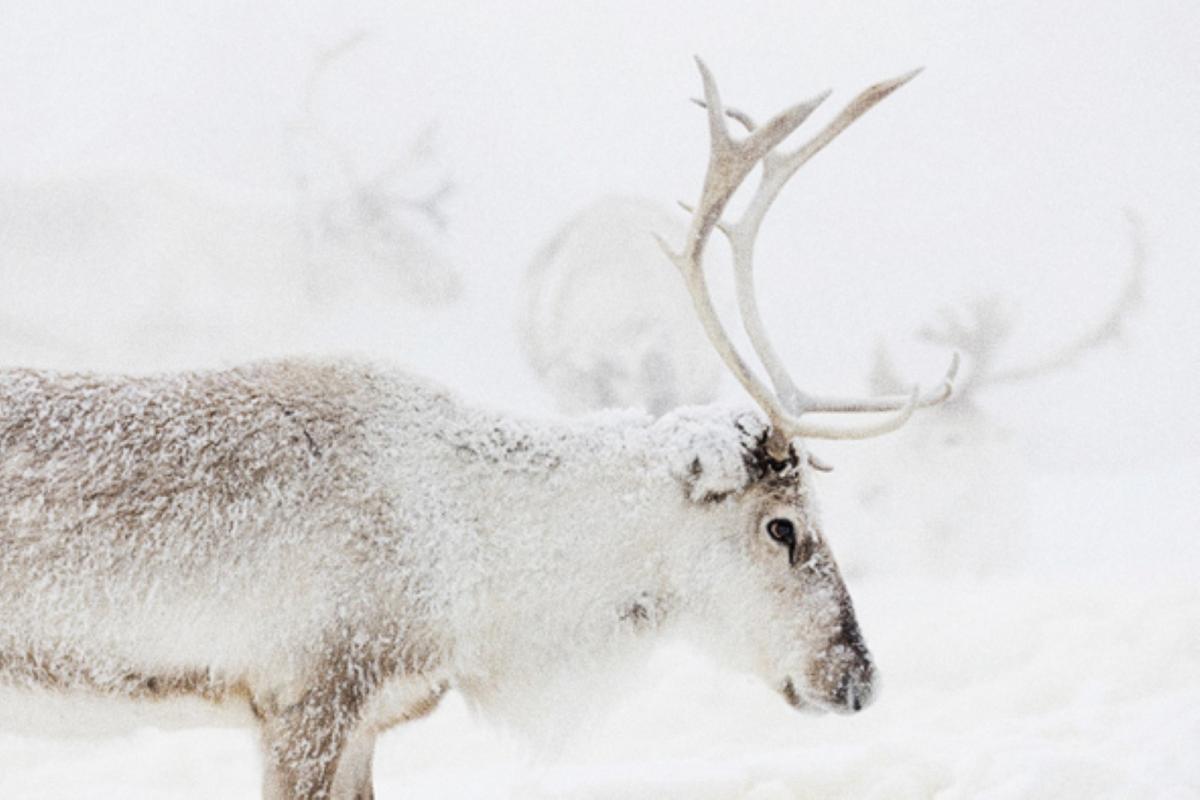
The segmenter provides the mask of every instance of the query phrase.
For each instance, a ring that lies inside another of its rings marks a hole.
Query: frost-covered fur
[[[150,700],[183,695],[250,709],[262,730],[267,798],[371,798],[371,750],[378,730],[428,712],[450,687],[487,709],[515,715],[555,668],[582,669],[667,630],[680,631],[736,667],[754,670],[794,704],[855,711],[870,699],[873,667],[809,499],[810,474],[802,451],[783,464],[765,456],[763,424],[756,415],[723,409],[686,409],[654,422],[645,416],[611,415],[570,422],[534,422],[471,409],[421,380],[366,365],[288,360],[223,371],[138,378],[66,375],[15,369],[0,371],[0,684],[59,692],[88,692]],[[770,537],[767,520],[792,520],[797,543],[789,549]]]

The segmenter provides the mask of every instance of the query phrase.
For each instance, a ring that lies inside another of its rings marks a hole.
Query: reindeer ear
[[[747,483],[747,474],[745,464],[741,459],[726,459],[724,453],[714,451],[696,454],[683,473],[679,475],[691,501],[697,503],[719,502],[732,494],[742,491]]]
[[[744,456],[747,434],[740,425],[741,415],[719,416],[704,413],[705,409],[685,408],[667,414],[655,424],[665,437],[664,452],[673,453],[670,465],[671,474],[681,483],[690,501],[698,503],[718,502],[728,496],[743,491],[750,482],[750,477]],[[762,423],[746,415],[761,427]]]

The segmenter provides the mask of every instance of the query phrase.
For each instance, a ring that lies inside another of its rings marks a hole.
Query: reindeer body
[[[182,695],[249,707],[264,728],[270,796],[291,797],[331,785],[339,752],[366,751],[366,768],[343,780],[369,786],[369,742],[379,727],[425,710],[451,684],[481,704],[506,705],[503,697],[564,659],[582,662],[617,651],[665,625],[744,606],[757,585],[737,555],[758,518],[730,499],[753,485],[747,457],[764,428],[754,415],[707,409],[661,420],[617,415],[572,423],[528,423],[464,407],[422,381],[366,366],[278,360],[229,371],[128,379],[7,370],[0,374],[0,619],[0,683],[151,699]],[[748,654],[740,666],[766,670],[772,654],[744,647],[734,626],[717,649]],[[825,638],[841,634],[836,612],[822,623]],[[797,490],[795,480],[780,482],[780,503]],[[319,753],[310,764],[296,753]]]
[[[438,498],[404,497],[378,456],[404,446],[420,461],[421,435],[405,439],[387,427],[406,405],[417,410],[440,402],[436,392],[401,386],[360,369],[278,362],[227,372],[133,379],[62,376],[14,370],[0,377],[4,430],[0,445],[0,611],[0,679],[5,683],[142,698],[196,695],[215,702],[250,707],[263,722],[269,744],[285,757],[295,742],[271,729],[290,726],[281,716],[311,717],[316,703],[323,714],[347,718],[322,720],[323,735],[344,738],[377,684],[393,674],[427,683],[437,679],[445,645],[430,634],[434,600],[411,587],[430,578],[415,568],[396,570],[400,562],[436,563],[437,538],[399,535],[407,521],[400,503],[434,509]],[[301,796],[320,785],[318,763],[279,796]],[[356,695],[330,702],[334,690]],[[399,473],[410,461],[393,461]],[[312,730],[294,735],[312,741]]]

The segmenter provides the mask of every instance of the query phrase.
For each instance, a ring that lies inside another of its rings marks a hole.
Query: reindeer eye
[[[767,532],[774,540],[782,544],[792,547],[795,545],[795,529],[794,525],[790,520],[783,518],[776,518],[769,521],[767,525]]]
[[[787,518],[773,518],[767,524],[766,529],[771,538],[788,549],[789,563],[794,566],[800,563],[807,563],[813,554],[815,546],[810,536],[805,536],[801,542],[797,542],[795,524]]]

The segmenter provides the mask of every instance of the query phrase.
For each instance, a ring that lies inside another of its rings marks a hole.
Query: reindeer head
[[[740,550],[732,572],[725,575],[721,603],[732,609],[723,622],[748,629],[745,642],[756,656],[756,670],[793,705],[856,712],[874,696],[875,668],[856,622],[851,601],[825,537],[813,496],[812,470],[824,468],[806,449],[806,439],[858,439],[877,435],[901,427],[918,407],[939,404],[950,395],[959,360],[956,354],[938,388],[923,395],[915,385],[908,394],[863,398],[818,397],[799,390],[769,342],[758,309],[753,284],[753,249],[764,215],[788,179],[807,161],[863,113],[913,77],[914,73],[867,88],[813,138],[792,153],[778,153],[779,146],[809,115],[825,97],[791,107],[758,127],[745,113],[723,107],[710,71],[700,62],[707,113],[711,142],[710,164],[681,252],[660,243],[681,272],[707,336],[729,369],[765,413],[765,418],[743,416],[737,420],[743,464],[740,486],[723,485],[710,476],[733,473],[696,458],[689,490],[692,502],[724,503],[727,496],[737,496],[722,524],[735,529],[720,540]],[[714,310],[702,266],[704,248],[714,228],[720,230],[730,241],[741,318],[753,347],[775,388],[768,388],[741,357]],[[737,221],[721,220],[730,199],[756,167],[761,166],[761,180]],[[809,413],[886,413],[882,420],[850,426],[810,420]],[[735,120],[748,130],[748,136],[736,140],[727,129],[727,117]]]
[[[824,533],[812,497],[811,470],[796,457],[781,467],[767,460],[765,474],[754,483],[755,506],[748,542],[753,567],[768,587],[768,628],[774,628],[766,638],[764,676],[794,707],[843,712],[858,712],[874,698],[876,681],[874,662],[859,629],[853,606]]]

